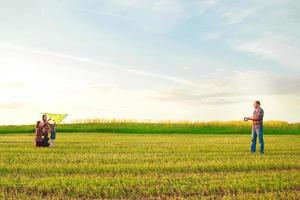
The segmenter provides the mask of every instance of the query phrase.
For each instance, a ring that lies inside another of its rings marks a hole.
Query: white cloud
[[[286,6],[286,0],[259,1],[253,0],[254,1],[229,2],[218,0],[203,0],[198,2],[197,3],[198,13],[202,16],[211,21],[212,23],[208,24],[212,27],[220,29],[232,26],[233,25],[239,25],[243,22],[252,17],[256,18],[261,15],[263,15],[266,11],[266,9],[272,10],[275,7],[281,8],[282,6]]]
[[[249,6],[241,4],[232,4],[219,1],[211,0],[205,0],[197,3],[198,7],[198,11],[200,15],[205,15],[209,17],[213,17],[219,19],[220,21],[218,25],[218,26],[231,25],[241,22],[247,18],[248,17],[253,15],[259,10],[263,8],[265,4],[259,4],[255,6],[252,6],[256,4]]]
[[[187,71],[191,69],[191,67],[189,66],[184,66],[183,69]]]
[[[18,82],[13,82],[9,81],[11,82],[6,82],[0,81],[0,88],[22,88],[26,86],[27,85],[23,82],[17,81]]]
[[[218,4],[216,0],[201,0],[203,1],[198,1],[197,4],[199,14],[205,14],[215,7],[219,5]]]
[[[224,11],[223,16],[226,20],[227,21],[227,25],[230,25],[238,23],[244,20],[248,17],[254,14],[259,10],[257,9],[243,9],[239,8],[237,9],[231,9]]]
[[[202,35],[201,38],[205,40],[214,40],[220,37],[222,34],[220,31],[215,31],[213,32],[208,32]]]
[[[139,21],[137,17],[127,16],[129,15],[119,14],[114,12],[110,12],[99,10],[93,10],[83,9],[79,9],[80,12],[90,13],[92,14],[108,16],[122,19],[130,21],[137,23]]]
[[[270,60],[278,63],[285,67],[296,69],[300,69],[300,50],[299,46],[295,45],[298,41],[292,41],[291,38],[287,38],[270,36],[268,37],[263,37],[258,39],[254,39],[245,41],[241,41],[233,45],[235,50],[247,53],[251,55],[257,56],[263,59]]]
[[[189,104],[211,104],[213,105],[230,104],[238,102],[252,101],[252,97],[258,98],[264,96],[270,96],[275,95],[280,96],[289,95],[300,96],[300,79],[298,78],[300,74],[288,75],[260,72],[250,71],[234,71],[227,74],[221,73],[221,76],[217,78],[218,74],[213,77],[212,76],[198,81],[198,85],[206,85],[205,89],[200,89],[181,86],[162,89],[154,98],[167,101],[176,101]]]
[[[195,82],[191,81],[187,79],[183,79],[178,77],[171,76],[158,73],[156,73],[145,71],[133,69],[129,69],[123,69],[126,71],[140,76],[144,76],[150,78],[161,79],[159,80],[169,81],[180,84],[185,85],[196,87],[203,87]]]
[[[0,105],[0,110],[5,110],[3,109],[7,110],[14,109],[19,109],[24,106],[24,103],[22,102],[11,102],[13,103],[1,104]]]
[[[165,0],[143,1],[123,1],[115,0],[113,1],[109,1],[105,7],[102,7],[100,13],[108,13],[112,16],[124,16],[138,26],[146,31],[157,34],[163,34],[173,30],[183,21],[189,17],[187,6],[189,3],[179,0]],[[97,10],[93,10],[93,12],[98,12]]]
[[[88,58],[76,56],[55,52],[49,51],[39,50],[28,48],[22,46],[6,43],[0,43],[0,48],[2,48],[11,49],[15,51],[19,51],[32,54],[36,54],[41,55],[55,57],[60,58],[73,60],[86,63],[88,64],[102,66],[108,66],[108,64],[106,63],[101,62],[93,60]]]

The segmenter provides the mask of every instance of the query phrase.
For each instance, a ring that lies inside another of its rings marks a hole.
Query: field
[[[300,135],[265,135],[266,150],[265,155],[249,154],[250,135],[238,134],[141,134],[93,133],[58,133],[56,146],[52,148],[37,148],[32,145],[33,134],[20,133],[16,134],[0,134],[0,199],[233,199],[300,199]]]

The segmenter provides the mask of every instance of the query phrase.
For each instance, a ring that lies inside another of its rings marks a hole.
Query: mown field
[[[243,135],[235,134],[229,135],[221,134],[217,135],[197,134],[138,134],[84,133],[58,133],[56,146],[52,148],[37,148],[33,146],[33,134],[0,134],[0,199],[233,199],[300,199],[300,135],[265,135],[266,146],[265,155],[255,154],[249,154],[250,135]]]

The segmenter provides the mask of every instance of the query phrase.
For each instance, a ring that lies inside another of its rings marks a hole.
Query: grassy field
[[[300,135],[265,135],[266,153],[262,156],[258,154],[251,155],[249,152],[250,136],[235,134],[231,135],[183,134],[152,134],[66,133],[62,134],[58,133],[56,147],[52,148],[37,148],[33,146],[33,134],[0,134],[0,199],[155,199],[258,199],[300,199]]]
[[[86,120],[81,123],[63,124],[58,126],[57,131],[63,133],[85,133],[89,132],[106,133],[108,132],[113,133],[140,133],[163,134],[178,134],[176,133],[185,134],[246,134],[248,135],[251,128],[251,122],[237,121],[221,122],[217,121],[213,122],[195,122],[185,121],[175,122],[171,121],[155,122],[139,122],[127,120]],[[279,121],[269,121],[264,123],[265,129],[264,134],[300,134],[300,123],[290,123]],[[17,133],[30,133],[34,132],[34,125],[13,125],[11,126],[0,126],[0,134]]]

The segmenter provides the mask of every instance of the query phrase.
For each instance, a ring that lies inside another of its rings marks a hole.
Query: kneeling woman
[[[37,147],[41,147],[42,146],[42,142],[43,128],[43,123],[41,121],[37,121],[36,126],[35,134],[35,138],[34,140],[35,144]]]

